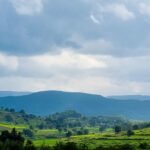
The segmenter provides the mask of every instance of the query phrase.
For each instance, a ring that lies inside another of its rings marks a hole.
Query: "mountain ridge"
[[[77,92],[52,91],[42,91],[40,92],[32,93],[28,95],[20,96],[18,96],[0,97],[0,106],[3,107],[13,108],[17,110],[23,109],[27,112],[32,114],[41,115],[47,115],[58,112],[62,112],[68,110],[74,110],[86,115],[117,115],[124,116],[128,118],[135,119],[149,120],[150,118],[150,101],[128,100],[125,101],[121,100],[115,100],[111,98],[107,98],[100,95],[89,94]]]

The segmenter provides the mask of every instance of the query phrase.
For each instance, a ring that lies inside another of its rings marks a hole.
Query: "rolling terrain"
[[[58,150],[62,150],[62,146],[66,144],[68,145],[79,146],[74,150],[113,150],[111,149],[118,150],[144,150],[144,149],[148,150],[150,147],[149,141],[150,141],[150,122],[141,122],[125,120],[123,118],[100,116],[102,117],[92,117],[92,118],[84,116],[74,111],[69,111],[60,113],[56,113],[46,117],[48,118],[35,116],[26,113],[22,111],[16,112],[15,110],[6,108],[0,110],[1,115],[0,120],[0,136],[3,135],[8,141],[9,135],[5,136],[7,132],[14,133],[14,127],[16,131],[15,134],[15,138],[17,132],[21,133],[22,137],[29,141],[30,138],[30,143],[38,150],[44,146],[47,150],[56,150],[51,147],[58,147]],[[46,123],[45,120],[50,125],[48,128],[36,126],[34,126],[34,123]],[[62,127],[58,126],[52,127],[51,124],[55,124],[57,119],[59,124],[59,125],[63,125]],[[120,131],[116,131],[116,128],[119,124],[120,128],[121,126]],[[11,138],[9,143],[15,142]],[[75,124],[79,121],[82,124]],[[12,118],[12,120],[8,119],[8,116]],[[65,127],[65,121],[68,124]],[[94,124],[96,120],[98,124]],[[105,128],[101,130],[103,125]],[[71,134],[68,136],[69,131]],[[70,147],[69,150],[74,148]],[[87,125],[87,121],[89,122]],[[6,144],[4,141],[4,145]]]
[[[40,92],[34,93],[27,95],[21,96],[17,96],[1,97],[0,100],[0,107],[4,107],[13,108],[17,110],[19,110],[24,109],[26,112],[37,115],[46,115],[58,112],[60,112],[68,110],[74,110],[79,112],[85,115],[104,115],[113,116],[115,115],[124,116],[131,119],[142,120],[150,120],[150,101],[130,100],[115,100],[111,98],[107,98],[99,95],[97,95],[82,93],[65,92],[57,91],[43,91],[45,92]]]

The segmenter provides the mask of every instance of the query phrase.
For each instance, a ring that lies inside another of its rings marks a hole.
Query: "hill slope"
[[[67,110],[75,110],[86,115],[122,115],[132,119],[145,119],[149,120],[150,118],[150,101],[145,101],[131,100],[133,101],[128,100],[124,101],[120,100],[115,100],[103,97],[99,95],[95,95],[80,93],[61,92],[59,91],[44,91],[46,92],[42,92],[34,93],[29,95],[13,97],[6,97],[0,98],[0,106],[12,108],[14,108],[17,110],[23,109],[29,113],[35,114],[38,115],[46,115],[51,114],[57,112],[61,112]]]

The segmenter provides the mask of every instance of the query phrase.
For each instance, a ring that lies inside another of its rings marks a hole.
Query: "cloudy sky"
[[[149,88],[150,90],[150,1],[146,0],[62,0],[0,0],[0,90],[27,91],[55,90],[72,91],[76,91],[94,93],[105,95],[143,94],[150,95]]]

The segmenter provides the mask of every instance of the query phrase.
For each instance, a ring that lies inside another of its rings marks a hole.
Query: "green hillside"
[[[116,125],[130,124],[130,121],[127,119],[122,117],[116,116],[95,116],[97,117],[87,116],[83,115],[75,111],[71,110],[59,113],[54,113],[54,114],[43,117],[38,116],[26,113],[24,110],[16,111],[14,109],[10,109],[6,108],[7,109],[1,108],[0,111],[0,122],[12,124],[17,125],[24,125],[29,126],[32,128],[47,129],[51,129],[55,128],[60,129],[68,128],[81,127],[85,126],[94,127],[99,126],[107,128],[112,127]]]

